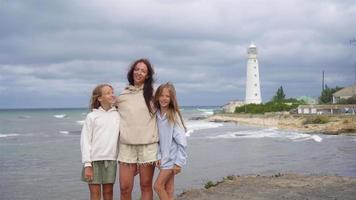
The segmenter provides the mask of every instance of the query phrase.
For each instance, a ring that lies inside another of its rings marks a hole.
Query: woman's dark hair
[[[138,63],[144,63],[147,67],[148,72],[147,73],[147,77],[144,83],[143,94],[145,101],[147,107],[151,115],[152,114],[153,116],[154,112],[152,107],[153,93],[153,89],[154,77],[153,79],[154,74],[154,70],[151,64],[148,59],[142,58],[135,61],[130,65],[129,70],[127,74],[127,77],[129,84],[134,85],[134,81],[133,74],[135,67]]]

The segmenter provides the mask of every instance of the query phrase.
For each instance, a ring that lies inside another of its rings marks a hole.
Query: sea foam
[[[19,136],[20,135],[15,133],[11,133],[9,134],[0,134],[0,138],[13,137]]]
[[[214,113],[214,109],[198,109],[200,108],[196,109],[201,112],[205,115],[213,115]]]
[[[75,122],[78,123],[76,124],[83,125],[85,121],[84,120],[80,120]]]
[[[58,115],[54,115],[52,116],[59,119],[64,118],[68,116],[65,114],[56,114]]]
[[[197,130],[207,129],[216,128],[223,126],[223,124],[221,123],[210,122],[204,121],[200,121],[196,120],[198,121],[187,121],[186,124],[188,130],[186,134],[188,136],[190,136],[190,134]]]
[[[68,131],[59,131],[59,133],[67,135],[71,132]]]
[[[227,139],[242,138],[258,139],[262,138],[275,138],[286,139],[296,141],[300,141],[313,140],[316,142],[322,142],[323,139],[318,135],[314,135],[303,133],[294,132],[280,131],[278,129],[274,128],[267,128],[269,129],[256,130],[252,130],[233,132],[229,132],[225,134],[214,136],[208,137],[208,138],[212,139],[225,138]]]

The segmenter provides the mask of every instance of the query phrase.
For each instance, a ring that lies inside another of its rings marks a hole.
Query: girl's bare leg
[[[134,181],[134,177],[137,169],[137,165],[136,164],[132,164],[120,163],[119,168],[119,173],[120,191],[120,199],[123,200],[131,200],[131,194],[133,189]]]
[[[144,164],[139,166],[140,182],[141,192],[142,200],[151,200],[153,199],[153,195],[152,182],[154,173],[155,165],[153,164]]]
[[[103,196],[104,200],[113,200],[113,184],[103,184]]]
[[[87,184],[89,185],[90,195],[90,200],[100,200],[101,198],[101,185],[99,184]]]
[[[166,184],[168,183],[172,176],[174,176],[174,175],[172,170],[167,170],[161,169],[159,174],[155,182],[154,188],[158,195],[160,199],[161,200],[170,200],[170,198],[166,190]]]
[[[165,189],[167,193],[169,200],[174,200],[174,177],[176,176],[172,175],[168,180],[165,186]],[[173,172],[172,173],[173,175]]]

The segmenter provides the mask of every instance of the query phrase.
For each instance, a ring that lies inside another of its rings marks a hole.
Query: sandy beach
[[[220,122],[232,122],[267,127],[274,127],[283,130],[289,130],[301,132],[306,133],[317,133],[333,135],[346,134],[352,135],[356,135],[356,116],[352,115],[336,115],[332,116],[310,115],[294,115],[287,113],[274,113],[268,114],[257,115],[247,114],[217,114],[213,115],[208,118],[209,121]],[[324,123],[317,122],[321,120],[325,120]]]
[[[237,200],[243,199],[264,200],[283,200],[287,199],[300,200],[332,200],[338,199],[343,200],[354,200],[356,196],[356,179],[354,178],[331,176],[304,176],[292,174],[283,175],[279,174],[272,176],[229,176],[215,186],[208,188],[191,190],[183,193],[176,200]]]

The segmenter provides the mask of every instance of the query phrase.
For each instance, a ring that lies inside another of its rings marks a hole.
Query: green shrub
[[[325,116],[315,116],[307,118],[304,122],[304,124],[325,124],[329,122],[329,118]]]
[[[259,114],[263,114],[267,112],[274,112],[289,111],[295,109],[300,105],[306,103],[303,101],[299,101],[295,99],[285,99],[287,100],[279,101],[271,101],[264,104],[249,104],[239,107],[235,108],[235,113],[244,113]]]
[[[212,188],[210,187],[214,187],[218,184],[213,182],[214,181],[207,181],[209,182],[205,183],[204,188],[207,189]]]
[[[234,176],[232,175],[231,175],[224,177],[223,181],[224,180],[233,180],[234,178]]]

